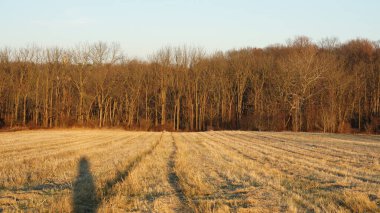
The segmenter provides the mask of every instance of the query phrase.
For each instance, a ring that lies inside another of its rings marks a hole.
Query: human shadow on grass
[[[101,197],[97,197],[97,190],[95,186],[94,179],[90,171],[90,164],[88,160],[84,156],[80,160],[78,167],[78,176],[77,176],[73,186],[73,213],[96,213],[102,199],[104,200],[108,199],[111,195],[111,189],[118,183],[124,180],[128,176],[130,172],[134,167],[136,162],[137,162],[141,159],[139,158],[131,164],[123,171],[118,171],[116,176],[112,179],[107,181],[105,185],[101,190],[103,192]]]
[[[73,194],[73,213],[93,213],[97,212],[97,207],[98,209],[100,199],[97,198],[96,189],[93,177],[90,171],[90,166],[88,160],[83,156],[80,160],[78,167],[78,175],[74,183]]]
[[[125,169],[121,171],[117,171],[117,175],[112,179],[108,180],[103,188],[99,189],[101,193],[100,197],[97,197],[97,191],[95,187],[94,180],[89,168],[89,164],[88,160],[84,157],[81,158],[79,163],[78,170],[78,175],[74,184],[73,191],[73,212],[77,213],[82,212],[90,212],[88,213],[97,212],[98,208],[102,201],[109,200],[112,195],[112,190],[115,185],[123,181],[128,177],[130,173],[140,162],[144,156],[151,154],[154,149],[158,144],[158,142],[153,148],[139,156],[134,159]]]

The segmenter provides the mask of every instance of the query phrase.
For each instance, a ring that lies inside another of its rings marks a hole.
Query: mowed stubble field
[[[33,211],[66,212],[82,210],[104,212],[303,212],[380,212],[380,136],[323,134],[311,133],[220,131],[189,133],[151,132],[130,132],[119,130],[38,130],[30,131],[0,133],[0,211]]]

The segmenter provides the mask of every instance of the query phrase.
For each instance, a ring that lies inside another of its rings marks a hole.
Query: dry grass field
[[[63,212],[255,212],[380,212],[380,136],[300,133],[274,133],[231,131],[217,131],[193,133],[147,132],[128,132],[119,130],[36,130],[30,131],[0,133],[0,211]]]

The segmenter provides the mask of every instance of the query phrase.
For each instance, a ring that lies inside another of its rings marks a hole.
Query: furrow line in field
[[[313,153],[318,153],[336,158],[347,160],[350,160],[353,155],[354,156],[357,157],[359,153],[348,152],[344,150],[333,148],[335,147],[329,146],[324,146],[319,143],[312,143],[305,141],[301,141],[298,137],[297,139],[293,138],[288,138],[258,134],[248,132],[246,133],[241,133],[241,135],[244,135],[248,137],[261,138],[265,139],[266,142],[275,143],[281,143],[279,144],[286,143],[287,148],[288,147],[293,147],[297,148]],[[343,153],[340,155],[336,154],[338,153]],[[360,155],[363,156],[367,156],[364,154]],[[351,156],[351,157],[347,157],[347,155]]]
[[[230,211],[234,212],[241,207],[242,209],[249,208],[257,208],[259,203],[252,203],[252,198],[262,200],[259,205],[267,208],[270,207],[274,211],[280,211],[281,208],[276,204],[276,198],[281,197],[281,193],[277,192],[277,190],[270,190],[270,188],[265,189],[266,193],[263,194],[257,193],[263,184],[258,180],[257,176],[252,176],[252,170],[245,165],[240,163],[241,159],[238,159],[236,154],[235,156],[225,152],[228,149],[221,149],[215,146],[214,144],[205,142],[203,139],[188,136],[185,138],[181,135],[187,142],[185,143],[194,145],[197,150],[201,150],[202,155],[208,157],[206,162],[202,166],[207,174],[215,173],[217,175],[217,179],[210,179],[210,175],[207,181],[212,183],[217,189],[217,191],[211,194],[200,195],[193,199],[194,201],[209,200],[219,200],[229,207]],[[203,158],[199,160],[203,162]],[[270,197],[272,199],[266,199]]]
[[[370,173],[366,172],[362,169],[358,169],[354,167],[348,167],[344,165],[340,166],[332,164],[327,165],[322,159],[319,160],[311,156],[281,147],[276,146],[271,143],[264,143],[264,140],[256,137],[256,141],[252,141],[252,138],[245,139],[241,137],[248,138],[243,135],[233,135],[226,133],[230,138],[239,139],[244,143],[251,147],[251,146],[255,146],[266,147],[272,150],[281,152],[286,153],[297,156],[296,160],[301,162],[300,158],[305,161],[301,161],[312,167],[316,169],[330,172],[339,176],[349,176],[362,181],[378,184],[380,183],[380,180],[375,179],[361,176],[362,174],[370,176],[376,175],[376,172]],[[326,165],[325,167],[317,166],[317,164],[322,164]],[[284,155],[287,156],[289,155]]]
[[[229,161],[219,154],[220,155],[219,157],[215,155],[214,148],[209,144],[202,141],[197,141],[197,139],[198,138],[186,136],[185,138],[183,134],[181,136],[182,140],[187,142],[188,146],[195,146],[193,147],[203,155],[199,156],[196,157],[198,157],[200,162],[204,162],[205,163],[201,166],[209,173],[214,172],[224,183],[221,185],[228,185],[233,182],[233,180],[229,178],[224,174],[223,173],[218,166],[225,165],[231,163]],[[212,196],[215,198],[223,198],[223,195],[227,193],[228,191],[232,191],[227,189],[224,189],[216,194],[210,195],[206,195],[204,199],[212,198],[210,197]],[[219,181],[218,185],[222,184]],[[211,181],[213,180],[209,180],[207,181]],[[212,185],[216,185],[218,184],[214,184]]]
[[[71,140],[73,141],[79,138],[88,138],[89,136],[93,136],[94,134],[75,133],[75,132],[71,135],[66,135],[59,132],[51,132],[45,133],[47,134],[42,136],[40,132],[34,132],[27,134],[23,134],[23,132],[19,132],[20,135],[14,136],[16,139],[11,140],[1,139],[0,142],[0,147],[5,147],[10,146],[10,148],[14,148],[14,144],[18,144],[19,146],[26,147],[38,147],[46,145],[50,145],[52,142],[50,141],[54,141],[56,140],[60,141]],[[6,141],[4,144],[4,140]]]
[[[42,158],[39,155],[36,159],[41,161],[42,162],[38,163],[33,164],[39,166],[33,170],[36,172],[40,171],[35,169],[39,168],[38,167],[42,166],[47,162],[55,162],[56,168],[60,168],[59,164],[60,165],[65,165],[70,163],[71,162],[75,161],[75,160],[74,156],[80,154],[77,152],[85,151],[86,155],[90,156],[95,153],[103,153],[108,150],[113,150],[113,148],[117,146],[120,148],[119,144],[115,143],[112,143],[112,145],[108,145],[101,148],[95,147],[95,146],[85,150],[83,149],[77,149],[73,151],[59,152],[55,155],[49,155]],[[120,144],[128,147],[128,144],[135,142],[132,140],[140,137],[145,135],[144,134],[140,134],[125,143]],[[41,183],[36,186],[29,186],[26,188],[42,188],[38,186],[40,185],[44,185],[46,183]],[[18,168],[17,170],[12,172],[8,170],[8,173],[14,174],[14,175],[21,171]],[[126,135],[121,135],[117,140],[121,141],[125,139]],[[59,158],[57,157],[61,156],[59,161],[58,163],[55,159],[54,161],[51,159],[55,158]],[[53,172],[51,168],[49,171],[43,170],[41,171],[45,171],[49,173]],[[60,170],[53,173],[57,173],[66,172]],[[30,158],[27,162],[31,162]]]
[[[348,159],[351,157],[355,156],[355,157],[359,156],[363,158],[369,158],[367,151],[363,153],[356,150],[354,151],[346,150],[351,147],[349,147],[346,143],[334,143],[331,141],[322,141],[318,139],[312,139],[302,136],[297,136],[297,138],[278,135],[271,135],[271,136],[260,134],[256,132],[254,133],[248,132],[245,134],[258,136],[263,137],[265,137],[269,139],[273,139],[279,141],[286,141],[286,142],[300,145],[301,142],[303,144],[301,145],[306,145],[312,147],[314,151],[315,148],[322,151],[323,153],[328,152],[328,153],[336,156],[340,156],[336,154],[338,153],[342,153],[341,157],[344,157],[343,156]],[[340,147],[341,145],[345,145],[344,147]],[[358,147],[366,147],[361,145]]]
[[[106,182],[104,187],[101,189],[102,195],[101,202],[104,202],[110,199],[113,195],[113,190],[116,185],[124,181],[135,168],[139,166],[140,162],[146,157],[152,153],[162,141],[162,139],[163,133],[162,133],[157,141],[147,150],[143,152],[139,155],[137,156],[133,159],[131,161],[125,169],[121,171],[117,171],[117,174],[113,179]]]
[[[109,164],[114,164],[116,168],[116,164],[115,162],[111,162],[112,160],[117,159],[122,162],[123,161],[131,157],[131,155],[134,156],[130,159],[133,159],[139,155],[141,153],[131,152],[136,149],[142,145],[146,146],[145,145],[149,148],[141,150],[142,154],[145,151],[150,149],[156,142],[157,141],[149,141],[149,140],[153,134],[154,133],[149,133],[145,134],[142,134],[135,137],[124,143],[120,144],[121,146],[117,147],[117,149],[113,148],[115,146],[109,147],[111,155],[106,155],[107,159],[101,158],[96,158],[94,162],[93,163],[95,164],[100,163],[98,164],[103,165],[107,168],[101,169],[99,170],[102,172],[97,172],[96,175],[101,177],[107,174],[110,170],[115,169],[113,168],[109,168]],[[104,151],[96,151],[96,152],[88,154],[89,157],[96,154],[100,154],[107,153]],[[138,147],[133,147],[137,145]],[[134,160],[130,160],[128,161],[132,161]]]
[[[75,147],[78,145],[82,145],[86,144],[91,143],[91,145],[95,145],[99,144],[104,143],[104,140],[107,140],[112,138],[115,136],[106,136],[99,138],[99,136],[95,136],[88,138],[84,138],[80,140],[71,141],[67,143],[62,143],[62,142],[55,144],[55,143],[44,148],[36,147],[30,150],[23,151],[23,150],[18,151],[18,150],[10,152],[7,152],[4,158],[9,157],[7,156],[11,157],[15,155],[20,155],[26,158],[30,155],[36,154],[37,151],[48,152],[48,151],[57,150],[61,150],[68,147]]]
[[[371,144],[376,146],[380,146],[380,137],[377,135],[373,135],[357,134],[359,135],[353,134],[341,134],[319,133],[315,133],[319,136],[328,140],[335,141],[340,141],[349,143],[362,144]]]
[[[18,154],[31,152],[45,148],[47,148],[55,146],[59,146],[65,144],[75,143],[79,141],[88,139],[92,138],[94,139],[100,136],[92,135],[89,137],[87,134],[86,136],[82,136],[74,138],[56,138],[58,139],[51,138],[47,140],[42,142],[37,138],[29,138],[28,140],[32,141],[31,144],[24,145],[19,143],[20,142],[15,142],[2,149],[0,153],[3,154],[13,153],[17,152]],[[104,136],[102,137],[106,137],[108,136]]]
[[[360,169],[363,169],[363,165],[371,166],[377,163],[380,158],[380,149],[379,151],[372,149],[367,149],[351,151],[347,151],[348,147],[342,147],[338,149],[335,147],[342,145],[342,143],[332,143],[324,145],[317,141],[311,141],[305,138],[296,138],[298,146],[302,146],[311,147],[310,150],[312,151],[316,150],[321,150],[320,152],[322,155],[326,153],[334,153],[328,155],[335,155],[344,160],[340,161],[332,161],[332,166],[339,162],[348,162],[348,166],[360,167]],[[276,136],[272,140],[281,140],[281,141],[285,140],[288,142],[295,139],[289,139],[281,138]],[[380,166],[379,168],[373,167],[372,170],[380,170]],[[246,134],[252,135],[252,133],[248,133]],[[270,138],[272,137],[267,137]]]
[[[191,169],[186,167],[188,170],[179,172],[183,177],[183,182],[186,187],[186,192],[188,197],[191,201],[192,205],[196,212],[213,211],[215,209],[208,209],[209,205],[216,202],[224,205],[224,211],[227,206],[230,212],[236,212],[233,210],[243,206],[247,208],[251,206],[245,200],[246,193],[234,191],[228,184],[232,183],[233,181],[227,177],[225,168],[231,168],[224,163],[231,163],[221,158],[217,151],[209,148],[199,137],[198,133],[183,134],[181,133],[176,137],[178,145],[181,149],[181,157],[183,162],[193,162],[186,165],[192,168]]]
[[[350,151],[354,153],[358,153],[358,149],[363,149],[371,148],[380,149],[380,143],[379,141],[361,142],[359,141],[363,138],[353,136],[355,135],[349,135],[346,137],[352,137],[350,140],[337,138],[338,137],[333,134],[329,135],[331,134],[323,135],[325,134],[317,135],[306,135],[302,133],[294,133],[294,135],[288,134],[280,134],[276,132],[277,133],[271,133],[271,136],[280,138],[289,139],[297,138],[301,140],[302,141],[317,141],[319,145],[320,144],[323,144],[328,145],[332,144],[343,151],[350,147]],[[268,133],[259,132],[255,132],[254,134],[263,135],[267,136]],[[339,137],[345,137],[345,135],[343,134],[339,134]]]
[[[261,152],[263,152],[263,154],[270,155],[275,155],[277,159],[278,158],[284,159],[287,161],[296,162],[301,166],[305,167],[305,169],[309,170],[309,168],[313,168],[316,171],[322,172],[326,174],[333,175],[340,178],[350,177],[355,179],[361,182],[365,182],[375,184],[380,184],[380,180],[353,175],[347,172],[339,171],[339,170],[327,167],[323,167],[315,164],[320,164],[321,162],[312,163],[308,161],[303,158],[302,159],[296,158],[290,158],[286,153],[292,153],[290,152],[276,148],[266,144],[261,144],[255,143],[251,141],[228,135],[224,135],[224,136],[229,138],[229,140],[233,140],[235,145],[238,139],[240,142],[239,141],[240,146],[247,148],[255,149],[254,146],[261,148]],[[273,152],[267,151],[269,150],[273,150]],[[280,153],[285,153],[285,155],[284,154]]]
[[[275,180],[279,177],[288,176],[292,177],[293,175],[288,174],[281,169],[283,168],[278,168],[272,165],[271,170],[263,169],[265,164],[259,157],[255,158],[247,154],[241,150],[231,145],[231,143],[225,143],[226,138],[222,138],[222,140],[216,140],[215,137],[211,136],[204,132],[204,137],[208,138],[208,142],[211,142],[226,149],[230,150],[235,153],[250,161],[254,164],[258,165],[254,167],[255,169],[255,174],[258,180],[266,180],[264,181],[260,181],[261,184],[267,185],[280,193],[290,195],[293,199],[302,204],[306,206],[311,207],[311,209],[320,209],[315,202],[314,199],[310,198],[306,195],[301,192],[296,191],[293,189],[287,189],[280,185],[274,183],[281,180]],[[263,158],[267,155],[261,153]],[[278,172],[284,174],[279,176]],[[274,174],[270,173],[273,172]]]
[[[322,152],[322,156],[315,156],[313,152],[304,151],[304,153],[300,147],[301,150],[296,150],[299,149],[282,140],[280,143],[271,141],[277,139],[273,138],[270,138],[256,135],[252,135],[240,134],[233,135],[226,133],[232,137],[237,138],[244,138],[248,141],[250,141],[249,146],[251,146],[256,143],[264,144],[265,146],[269,146],[273,148],[281,150],[285,152],[288,152],[292,154],[298,156],[302,156],[306,160],[312,163],[324,164],[328,167],[333,167],[338,170],[352,170],[355,174],[364,172],[363,168],[355,168],[355,164],[359,163],[357,161],[347,160],[346,161],[342,160],[337,160],[329,156]],[[373,171],[370,173],[366,172],[366,175],[374,175],[377,173]]]
[[[168,178],[167,176],[168,181],[175,192],[176,196],[181,202],[183,206],[182,206],[181,210],[188,212],[192,212],[192,210],[190,206],[194,205],[189,197],[188,198],[184,192],[182,184],[181,186],[181,181],[176,171],[176,160],[178,148],[172,133],[170,133],[172,146],[172,151],[169,157],[169,159],[167,163],[168,173]]]
[[[36,159],[48,156],[60,155],[62,153],[70,152],[75,151],[81,149],[85,147],[91,149],[97,148],[102,145],[114,140],[115,136],[114,136],[108,135],[110,136],[105,136],[99,139],[99,136],[95,136],[90,138],[88,138],[81,140],[76,141],[72,143],[66,143],[59,145],[54,145],[54,146],[47,149],[39,149],[39,151],[38,156],[30,156],[36,154],[36,152],[32,153],[28,153],[21,156],[23,157],[17,160],[23,160],[36,158]],[[121,135],[116,139],[117,141],[123,139],[124,137],[128,137],[128,135],[126,136]]]

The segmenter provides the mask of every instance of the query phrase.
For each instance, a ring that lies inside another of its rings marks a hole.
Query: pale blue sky
[[[283,43],[289,38],[299,35],[306,35],[317,41],[325,37],[338,37],[342,42],[352,38],[363,37],[373,40],[380,40],[380,0],[260,0],[123,0],[8,0],[0,0],[0,46],[20,47],[29,44],[36,44],[42,46],[52,46],[71,47],[81,42],[92,42],[96,41],[119,42],[129,57],[145,57],[163,46],[172,45],[186,45],[203,47],[207,51],[224,50],[249,46],[264,47],[270,44]]]

